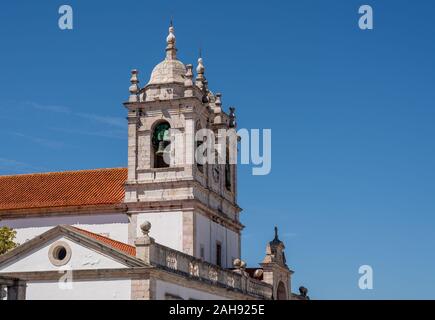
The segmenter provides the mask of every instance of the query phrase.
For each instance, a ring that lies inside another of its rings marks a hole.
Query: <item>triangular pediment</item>
[[[50,230],[14,249],[6,254],[0,256],[0,273],[31,272],[46,271],[69,270],[110,269],[119,269],[133,267],[141,267],[145,266],[144,262],[131,255],[128,251],[125,252],[111,245],[109,241],[105,242],[97,237],[93,238],[89,232],[68,226],[58,226]]]

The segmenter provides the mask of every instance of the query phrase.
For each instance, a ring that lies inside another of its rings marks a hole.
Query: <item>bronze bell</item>
[[[166,144],[165,146],[165,141],[161,140],[163,141],[159,141],[158,150],[156,151],[156,155],[159,156],[163,156],[164,152],[165,154],[165,150]]]

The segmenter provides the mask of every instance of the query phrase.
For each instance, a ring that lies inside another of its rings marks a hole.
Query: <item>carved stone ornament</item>
[[[166,258],[166,264],[168,268],[175,270],[177,270],[177,258],[175,253],[169,253]]]

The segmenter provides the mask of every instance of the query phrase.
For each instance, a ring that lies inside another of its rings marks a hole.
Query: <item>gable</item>
[[[19,255],[15,258],[0,264],[0,272],[28,272],[47,271],[70,270],[108,269],[128,268],[127,263],[122,263],[118,260],[108,255],[106,255],[96,250],[74,241],[63,235],[58,236],[30,250]],[[62,247],[66,248],[70,256],[66,264],[56,262],[53,251],[58,247]]]

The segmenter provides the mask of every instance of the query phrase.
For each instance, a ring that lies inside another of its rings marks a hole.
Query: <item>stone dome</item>
[[[184,64],[176,58],[176,38],[174,32],[174,28],[171,21],[169,29],[169,33],[166,39],[167,46],[166,47],[166,56],[165,60],[164,60],[154,67],[148,85],[168,84],[175,83],[184,84],[185,75],[187,70]]]
[[[176,59],[169,59],[167,58],[154,67],[148,85],[155,84],[160,84],[177,83],[184,84],[184,81],[186,72],[186,68],[184,64],[180,61]]]

